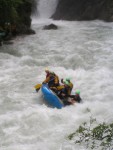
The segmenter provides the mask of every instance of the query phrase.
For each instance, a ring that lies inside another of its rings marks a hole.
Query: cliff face
[[[17,25],[17,30],[18,28],[19,33],[29,34],[33,32],[32,31],[30,28],[31,24],[31,20],[30,15],[31,17],[32,8],[34,1],[35,0],[27,1],[29,0],[25,0],[23,3],[18,6],[17,10],[19,18],[20,18]]]
[[[113,0],[59,0],[59,2],[55,13],[53,14],[52,18],[58,20],[60,19],[65,20],[92,20],[97,19],[109,21],[113,21]]]
[[[31,18],[30,18],[31,16],[32,8],[35,1],[36,0],[0,0],[0,28],[6,32],[11,32],[9,33],[13,32],[14,29],[15,31],[15,35],[16,33],[19,34],[29,34],[34,32],[30,29],[31,23]]]

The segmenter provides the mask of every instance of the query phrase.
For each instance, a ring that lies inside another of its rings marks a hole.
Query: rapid
[[[46,18],[44,14],[44,18],[34,18],[32,24],[32,28],[36,31],[35,35],[15,37],[13,44],[0,47],[0,150],[78,150],[78,147],[67,139],[68,135],[76,130],[84,121],[88,122],[91,115],[97,119],[97,124],[102,122],[113,123],[113,49],[113,23],[107,23],[100,21],[81,21],[83,22],[75,21],[56,21]],[[52,71],[53,71],[61,78],[71,77],[71,81],[73,82],[74,86],[72,93],[74,93],[76,89],[80,89],[83,102],[82,104],[76,104],[72,106],[68,106],[62,109],[50,108],[44,103],[41,91],[36,94],[34,87],[37,83],[41,83],[45,78],[45,68],[47,67]],[[43,26],[52,23],[58,25],[58,30],[43,30]],[[90,109],[91,113],[86,110]],[[49,16],[49,12],[47,16]],[[84,148],[80,149],[84,150]]]

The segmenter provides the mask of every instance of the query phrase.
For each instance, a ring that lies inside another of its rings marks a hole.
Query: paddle
[[[42,85],[43,84],[38,84],[33,87],[37,90],[36,91],[38,92]]]

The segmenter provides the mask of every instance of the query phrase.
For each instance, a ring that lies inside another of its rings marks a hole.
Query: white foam
[[[45,0],[39,0],[37,10],[38,8],[38,14],[39,18],[48,18],[52,16],[52,15],[55,11],[57,5],[57,1],[59,0],[47,0],[49,1]]]
[[[0,121],[0,130],[1,144],[0,146],[1,150],[33,150],[44,150],[77,149],[76,145],[74,145],[67,140],[68,135],[76,130],[80,124],[86,121],[89,121],[90,113],[87,112],[88,107],[91,111],[91,114],[96,118],[99,123],[105,121],[109,123],[113,121],[112,117],[113,111],[112,107],[113,105],[112,98],[113,100],[113,66],[112,62],[113,54],[112,47],[113,29],[111,25],[100,21],[84,22],[52,21],[54,20],[42,21],[40,20],[37,24],[33,24],[34,29],[36,30],[36,34],[27,37],[17,38],[14,44],[0,49]],[[80,89],[83,102],[83,104],[75,104],[74,106],[66,107],[60,110],[47,107],[46,105],[42,100],[41,90],[39,93],[35,93],[34,85],[41,83],[45,78],[45,68],[47,67],[61,78],[71,77],[71,79],[74,84],[73,93],[74,93],[76,89]],[[42,30],[43,26],[48,22],[52,22],[59,26],[59,30]]]

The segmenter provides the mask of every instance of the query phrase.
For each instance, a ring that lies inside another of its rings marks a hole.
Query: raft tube
[[[47,103],[47,105],[48,103],[51,107],[60,109],[65,106],[63,104],[62,102],[56,94],[49,88],[47,84],[42,84],[41,90],[44,97],[44,99]]]

